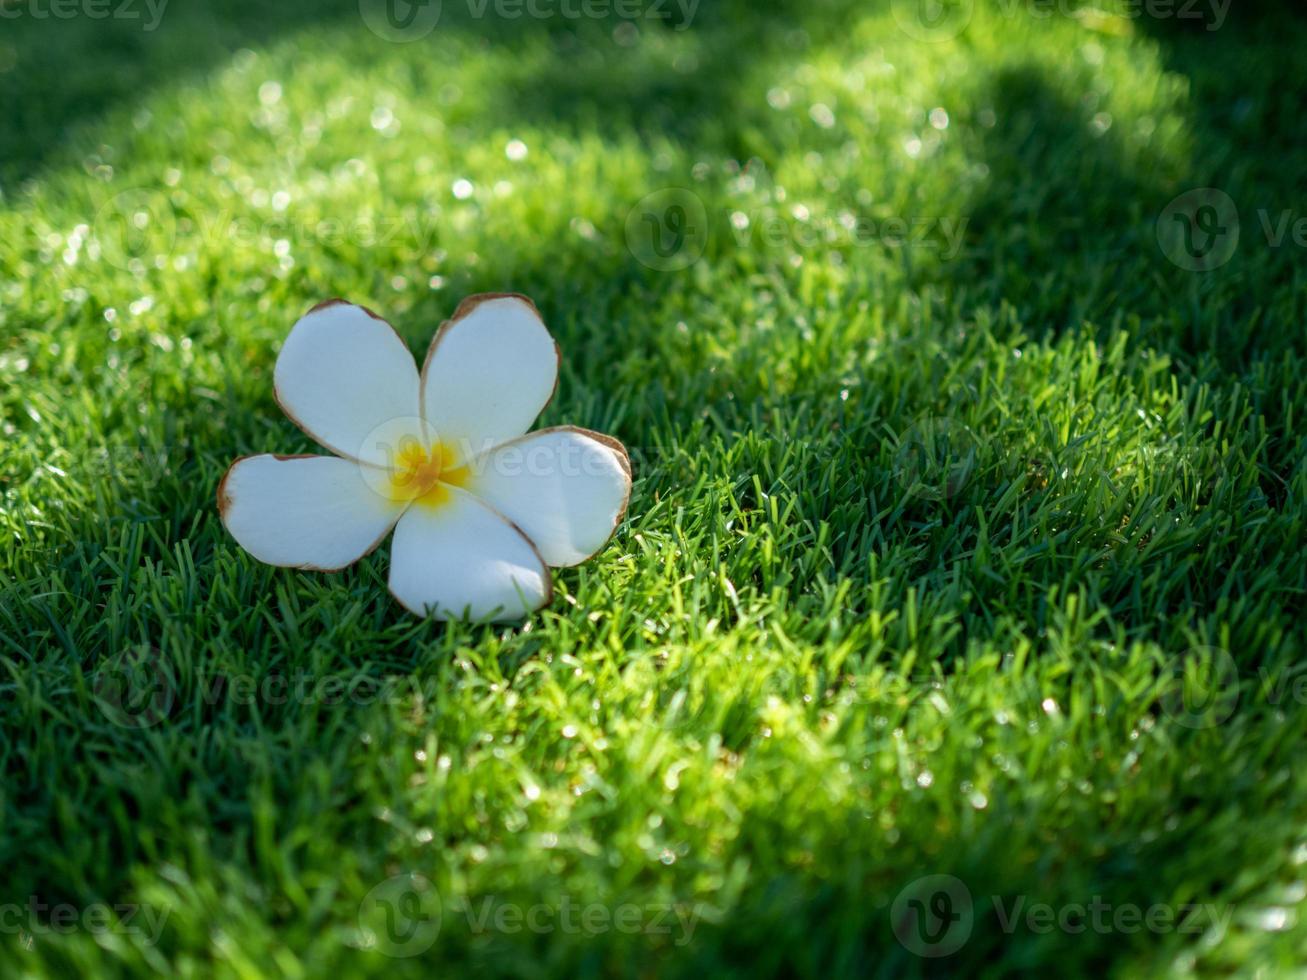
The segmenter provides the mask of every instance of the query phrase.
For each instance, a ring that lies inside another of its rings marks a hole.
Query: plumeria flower
[[[277,359],[274,375],[275,398],[290,419],[335,456],[246,456],[231,464],[218,489],[222,521],[238,543],[255,558],[271,565],[327,571],[342,569],[373,551],[394,528],[389,574],[389,591],[411,612],[443,619],[518,620],[551,601],[550,566],[578,565],[599,550],[614,532],[630,501],[631,471],[625,447],[613,438],[569,425],[527,432],[555,392],[560,353],[532,301],[516,294],[488,294],[467,298],[435,335],[420,373],[405,343],[387,322],[364,308],[336,299],[316,306],[294,325]]]

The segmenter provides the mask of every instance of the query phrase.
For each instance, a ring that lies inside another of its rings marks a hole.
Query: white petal
[[[362,308],[339,300],[317,306],[294,325],[277,360],[274,375],[276,397],[286,414],[318,443],[341,455],[385,466],[385,453],[368,438],[379,428],[400,418],[416,419],[420,415],[419,380],[414,360],[405,343],[389,324]]]
[[[335,457],[258,455],[239,459],[229,468],[218,489],[218,504],[223,523],[239,544],[258,560],[272,565],[334,571],[346,567],[373,550],[387,534],[403,510],[403,505],[381,496],[364,480],[360,464]]]
[[[614,439],[574,427],[561,427],[534,432],[505,444],[476,459],[469,467],[472,475],[465,488],[485,500],[522,530],[550,566],[570,566],[586,560],[609,540],[626,509],[631,489],[629,462],[624,448]]]
[[[451,488],[449,498],[435,507],[419,504],[410,507],[398,523],[392,546],[389,588],[402,605],[421,616],[431,613],[441,619],[504,620],[518,619],[549,602],[553,589],[547,568],[528,540],[506,520],[470,494]]]
[[[518,295],[489,294],[465,299],[452,318],[436,333],[422,372],[423,415],[439,440],[452,448],[461,460],[469,458],[526,432],[553,395],[560,361],[558,348],[531,301]]]

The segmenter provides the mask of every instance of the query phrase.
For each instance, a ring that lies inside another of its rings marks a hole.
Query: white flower
[[[255,558],[275,566],[338,571],[370,553],[394,529],[388,588],[408,610],[442,619],[513,620],[549,603],[553,590],[548,566],[571,566],[586,560],[608,541],[624,514],[632,487],[628,455],[620,441],[570,425],[526,433],[555,390],[561,355],[531,300],[514,294],[488,294],[467,298],[435,335],[420,375],[405,343],[388,323],[365,309],[338,299],[317,305],[293,326],[273,372],[276,398],[288,417],[335,456],[250,456],[234,461],[218,488],[219,511],[230,534]]]

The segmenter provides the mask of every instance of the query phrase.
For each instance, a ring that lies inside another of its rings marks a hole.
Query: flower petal
[[[516,528],[481,501],[463,491],[449,487],[448,498],[435,507],[419,504],[410,507],[398,523],[392,546],[389,588],[399,602],[418,615],[432,614],[443,620],[462,618],[465,614],[475,620],[493,619],[497,621],[518,619],[549,602],[553,590],[548,570],[528,540]]]
[[[274,375],[276,398],[288,417],[319,443],[337,454],[377,465],[386,465],[386,453],[369,438],[377,429],[398,418],[416,419],[419,415],[419,379],[414,361],[406,344],[388,323],[361,307],[337,299],[315,307],[294,325],[277,360]],[[426,441],[424,432],[413,435]]]
[[[467,459],[526,432],[553,395],[559,367],[559,350],[530,299],[514,294],[488,294],[466,298],[450,320],[441,327],[433,341],[422,371],[423,415],[439,440],[454,449],[460,459]]]
[[[272,565],[328,571],[344,568],[370,552],[381,542],[404,510],[404,505],[384,498],[368,484],[358,463],[334,457],[260,455],[239,459],[230,467],[218,488],[218,502],[222,521],[239,545],[259,560]]]
[[[626,509],[631,489],[630,465],[625,449],[619,441],[584,429],[566,426],[537,431],[500,446],[476,459],[469,467],[472,475],[466,488],[483,499],[520,528],[550,566],[571,566],[586,560],[608,542]]]

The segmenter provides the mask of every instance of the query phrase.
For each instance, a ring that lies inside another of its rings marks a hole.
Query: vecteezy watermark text
[[[197,208],[179,208],[166,194],[140,189],[128,189],[114,195],[100,206],[91,224],[73,230],[78,249],[87,240],[88,256],[127,271],[189,251],[229,250],[234,246],[245,248],[267,243],[283,261],[300,248],[351,245],[371,249],[400,247],[428,251],[439,234],[440,220],[435,214],[413,214],[339,220],[327,218],[303,218],[291,213],[261,217]],[[75,248],[68,259],[77,257]]]
[[[704,911],[700,904],[689,906],[677,903],[624,903],[613,905],[596,902],[579,902],[564,894],[558,901],[526,905],[502,901],[492,896],[466,905],[465,910],[469,927],[473,933],[495,932],[509,934],[528,932],[540,935],[560,932],[564,934],[594,936],[610,932],[667,936],[678,947],[689,945]]]
[[[877,246],[889,249],[912,249],[936,253],[944,262],[956,258],[962,249],[969,220],[964,216],[894,215],[879,217],[859,213],[850,208],[836,211],[814,210],[798,204],[783,212],[770,208],[739,209],[727,208],[712,216],[699,195],[685,187],[664,187],[645,196],[629,211],[625,224],[626,247],[641,264],[658,271],[680,271],[700,260],[714,235],[727,237],[737,248],[791,249],[799,253],[820,248],[859,249]]]
[[[701,0],[465,0],[469,12],[475,18],[483,18],[488,14],[504,19],[512,20],[526,18],[538,20],[557,19],[569,20],[617,18],[624,20],[675,20],[677,29],[682,30],[689,26],[697,11]]]
[[[1189,934],[1210,934],[1216,942],[1225,935],[1233,914],[1233,906],[1227,903],[1139,903],[1111,901],[1096,893],[1084,901],[1053,903],[1029,900],[1029,896],[989,896],[994,918],[1003,934],[1012,935],[1022,930],[1039,936],[1059,931],[1074,935],[1089,932],[1100,934],[1170,933]],[[891,927],[898,941],[913,954],[928,958],[944,957],[958,952],[969,940],[981,911],[966,884],[953,875],[935,874],[913,880],[898,894],[891,907]]]
[[[32,895],[23,903],[0,903],[0,934],[24,934],[38,938],[53,935],[65,935],[80,932],[96,935],[110,934],[140,937],[145,944],[152,945],[158,942],[169,914],[170,909],[131,903],[90,903],[84,906],[61,902],[51,903]]]
[[[966,217],[892,216],[879,220],[870,216],[846,212],[838,214],[800,212],[790,217],[763,211],[738,211],[729,211],[729,223],[733,239],[740,248],[748,248],[758,244],[774,248],[792,243],[800,250],[845,243],[858,248],[878,244],[891,248],[919,248],[936,251],[946,260],[953,259],[960,252],[968,221]]]
[[[142,30],[152,32],[158,28],[170,0],[17,0],[17,2],[0,2],[0,19],[69,20],[80,17],[95,20],[143,21]]]
[[[569,21],[615,19],[631,22],[640,20],[670,22],[677,31],[688,29],[697,13],[700,0],[456,0],[472,20],[482,20],[490,17],[507,21],[530,20],[540,21],[559,20]],[[402,43],[420,40],[433,32],[440,22],[446,2],[453,6],[453,0],[359,0],[360,15],[368,28],[384,40]]]
[[[531,933],[537,935],[556,934],[591,937],[611,933],[664,937],[678,947],[689,945],[700,921],[712,911],[706,905],[669,902],[643,903],[609,903],[579,900],[565,893],[556,900],[527,903],[506,901],[494,896],[448,902],[450,913],[461,913],[470,935]],[[429,949],[440,935],[446,906],[431,880],[418,873],[403,873],[384,880],[369,891],[359,908],[357,945],[396,958],[416,957]]]
[[[1106,11],[1076,0],[993,0],[986,5],[989,14],[1009,18],[1023,16],[1042,21],[1056,16],[1084,21],[1136,20],[1177,21],[1200,25],[1209,32],[1219,30],[1224,23],[1234,0],[1128,0]],[[970,24],[977,8],[977,0],[891,0],[891,11],[900,29],[915,40],[931,42],[945,41],[958,37]]]

